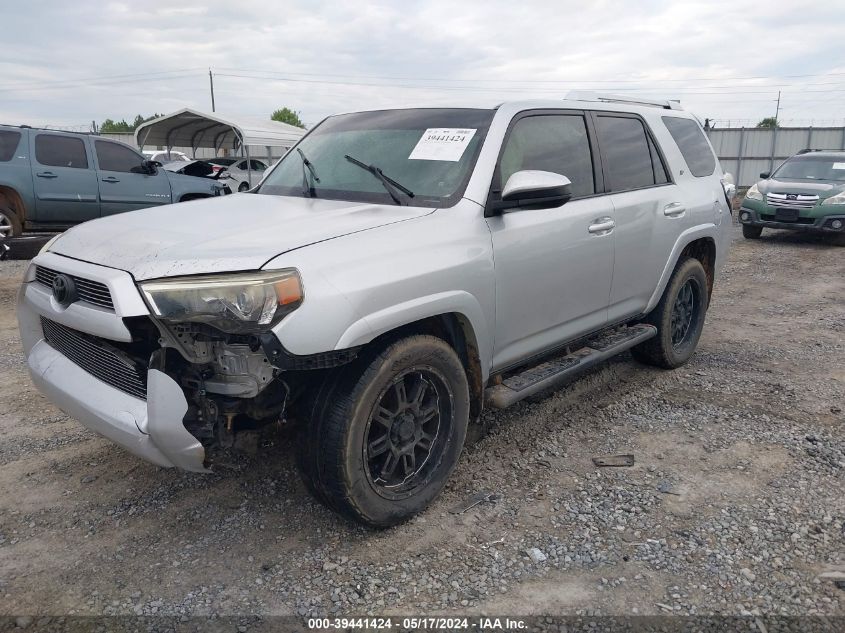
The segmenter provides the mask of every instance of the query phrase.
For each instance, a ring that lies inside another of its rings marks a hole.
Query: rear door
[[[99,217],[100,211],[98,195],[97,178],[88,144],[79,136],[54,132],[36,132],[31,135],[31,161],[38,222],[50,224],[74,224]]]
[[[154,173],[147,173],[143,167],[144,160],[143,156],[124,144],[106,140],[97,139],[93,142],[96,155],[100,197],[101,215],[105,216],[170,203],[171,199],[170,183],[163,169],[156,169]]]
[[[490,201],[501,200],[501,191],[509,176],[520,170],[540,170],[562,174],[572,181],[573,198],[562,207],[547,209],[514,209],[486,219],[492,235],[496,277],[496,309],[494,367],[500,369],[606,325],[613,263],[613,208],[608,198],[601,195],[600,170],[588,119],[582,111],[527,111],[513,121],[504,142],[491,189]]]
[[[681,190],[671,179],[663,158],[646,123],[638,115],[613,112],[593,112],[605,179],[605,185],[614,208],[615,232],[613,278],[609,301],[608,318],[611,323],[642,313],[658,283],[679,234],[689,226],[689,211]]]

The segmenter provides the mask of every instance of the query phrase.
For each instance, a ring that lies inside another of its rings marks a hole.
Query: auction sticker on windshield
[[[409,160],[434,160],[455,162],[459,161],[477,130],[473,129],[441,128],[428,128],[423,134],[409,156]]]
[[[845,170],[845,162],[834,162],[832,168],[836,170]]]

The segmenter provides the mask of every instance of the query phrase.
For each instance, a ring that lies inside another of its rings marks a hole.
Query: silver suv
[[[612,96],[578,94],[562,101],[506,103],[494,109],[399,109],[344,114],[327,118],[269,171],[258,188],[242,194],[114,216],[77,226],[46,246],[27,271],[18,304],[21,334],[33,381],[54,403],[89,427],[152,463],[203,472],[212,467],[216,453],[286,421],[299,424],[298,460],[307,486],[334,511],[370,526],[389,527],[421,511],[443,488],[469,435],[477,432],[483,406],[500,408],[564,383],[585,369],[627,349],[645,363],[669,369],[687,362],[699,341],[715,276],[726,256],[731,221],[718,162],[697,120],[671,102],[632,102]]]

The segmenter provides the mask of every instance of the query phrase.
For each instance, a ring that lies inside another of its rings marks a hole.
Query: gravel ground
[[[670,373],[639,366],[626,354],[561,391],[485,415],[491,433],[466,452],[447,489],[425,514],[398,528],[374,533],[340,520],[309,498],[294,469],[289,439],[282,436],[255,459],[239,457],[207,476],[158,469],[138,460],[64,416],[33,389],[24,367],[12,308],[24,263],[0,263],[0,574],[0,615],[254,615],[474,613],[601,615],[663,614],[792,615],[845,616],[845,591],[819,574],[845,569],[845,324],[843,248],[816,238],[773,232],[760,241],[737,240],[715,291],[699,351],[688,365]],[[634,467],[597,469],[591,456],[633,452]],[[479,492],[489,497],[468,511],[456,512]]]

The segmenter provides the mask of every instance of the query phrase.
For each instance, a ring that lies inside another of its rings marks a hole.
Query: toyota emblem
[[[76,288],[72,278],[64,274],[58,274],[53,278],[52,285],[52,293],[55,300],[61,305],[66,307],[73,303],[77,298]]]
[[[797,194],[787,194],[787,199],[792,200],[797,200]]]

